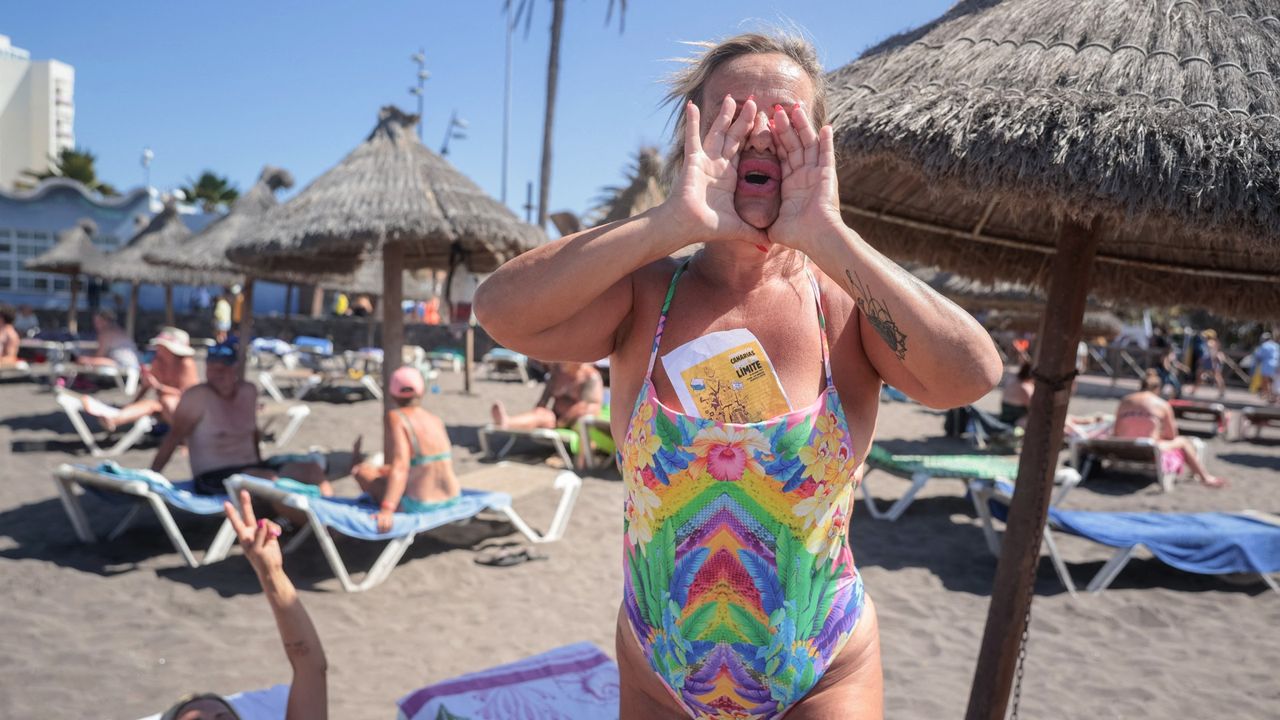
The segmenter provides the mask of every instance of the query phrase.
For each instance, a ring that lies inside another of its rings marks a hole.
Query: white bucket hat
[[[189,357],[195,354],[190,342],[189,334],[185,331],[174,327],[163,327],[157,336],[151,340],[151,344],[161,346],[167,349],[175,355],[182,357]]]

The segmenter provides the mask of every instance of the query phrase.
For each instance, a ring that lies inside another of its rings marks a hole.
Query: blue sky
[[[496,198],[500,193],[504,55],[502,0],[406,0],[183,3],[50,0],[11,2],[0,11],[0,32],[38,59],[58,59],[76,67],[76,142],[99,156],[99,175],[121,188],[140,185],[144,175],[138,160],[144,146],[153,148],[152,183],[165,190],[209,167],[243,187],[252,183],[264,162],[285,167],[304,185],[336,162],[368,134],[380,106],[391,102],[416,111],[416,99],[407,93],[417,71],[408,56],[423,46],[431,78],[425,83],[425,143],[438,151],[452,110],[468,121],[467,138],[451,142],[449,160]],[[845,64],[874,42],[940,15],[950,0],[739,2],[631,0],[624,33],[603,24],[608,0],[567,0],[555,137],[551,209],[586,210],[603,186],[618,183],[631,155],[643,143],[666,145],[669,111],[661,106],[663,76],[676,66],[668,60],[686,53],[679,41],[709,39],[780,22],[795,22],[812,37],[828,70]],[[538,176],[551,2],[536,0],[530,34],[515,34],[508,204],[522,215],[526,184]]]

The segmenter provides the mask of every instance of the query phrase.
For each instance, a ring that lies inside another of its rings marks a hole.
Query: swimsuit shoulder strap
[[[661,309],[656,329],[645,379],[651,379],[652,374],[657,354],[672,301],[678,280],[688,267],[691,258],[685,260],[677,269],[673,275]]]
[[[806,272],[813,290],[819,323],[820,337],[823,362],[827,387],[831,387],[833,383],[829,352],[829,346],[826,327],[825,315],[822,305],[822,300],[818,283],[813,273],[807,266],[806,259]]]
[[[407,431],[413,456],[416,457],[421,455],[421,448],[415,428],[408,416],[408,409],[398,409],[394,411]]]

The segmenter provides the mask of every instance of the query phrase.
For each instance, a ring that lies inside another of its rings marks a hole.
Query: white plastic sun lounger
[[[225,496],[203,496],[191,492],[191,482],[174,483],[167,486],[148,472],[115,467],[109,472],[106,464],[95,467],[64,464],[58,467],[54,475],[59,496],[77,537],[84,543],[95,543],[98,539],[81,502],[81,497],[88,488],[135,498],[133,506],[106,536],[106,541],[114,540],[131,525],[145,506],[149,506],[158,518],[170,541],[189,566],[197,567],[219,561],[225,557],[235,539],[234,528],[224,519],[214,539],[201,561],[197,560],[171,513],[170,507],[201,516],[222,516]]]
[[[1164,471],[1161,451],[1155,440],[1148,438],[1124,438],[1105,437],[1091,439],[1073,438],[1069,441],[1070,465],[1078,469],[1083,479],[1087,480],[1094,471],[1104,467],[1127,471],[1134,471],[1152,474],[1165,492],[1171,492],[1178,475]],[[1203,441],[1198,438],[1190,438],[1201,461],[1207,463],[1208,459]],[[1190,468],[1184,464],[1182,474],[1190,473]]]
[[[385,581],[418,534],[450,524],[469,520],[482,511],[493,510],[506,516],[531,542],[540,543],[557,541],[563,534],[581,485],[581,479],[571,472],[556,472],[534,467],[502,464],[458,478],[464,489],[460,498],[428,513],[395,513],[391,532],[379,533],[372,516],[379,508],[367,502],[367,498],[322,498],[291,491],[266,480],[242,474],[232,475],[225,483],[228,494],[238,505],[240,489],[244,489],[254,496],[292,508],[306,514],[307,524],[283,549],[291,553],[311,535],[316,538],[329,565],[346,592],[363,592]],[[512,495],[502,490],[515,489],[523,494],[542,489],[558,489],[563,493],[555,515],[546,533],[537,533],[512,507]],[[387,545],[360,582],[353,580],[330,535],[329,529],[359,539],[374,541],[388,540]]]
[[[14,365],[5,367],[0,367],[0,380],[9,380],[26,379],[32,377],[32,371],[29,363],[24,360],[17,360]]]
[[[525,384],[531,383],[528,367],[528,356],[501,348],[495,348],[484,355],[481,360],[481,365],[486,379],[515,379]]]
[[[295,437],[300,427],[311,412],[310,406],[300,403],[268,404],[259,412],[259,424],[262,435],[271,437],[273,446],[283,447]],[[280,428],[279,432],[275,431]]]
[[[80,395],[55,387],[55,401],[64,412],[78,435],[93,457],[115,457],[127,451],[156,426],[152,417],[143,417],[134,422],[111,447],[105,448],[99,445],[84,418],[84,409]]]
[[[521,429],[499,428],[492,424],[487,424],[478,431],[478,440],[483,455],[494,460],[503,460],[521,438],[540,444],[552,446],[567,468],[577,467],[561,434],[558,429]],[[500,440],[495,444],[495,436],[501,436],[505,441]]]
[[[136,395],[140,378],[140,367],[133,367],[124,369],[114,366],[57,363],[54,367],[52,372],[55,377],[64,377],[69,385],[78,377],[83,376],[108,379],[115,383],[127,396],[132,397]]]
[[[1051,506],[1043,534],[1043,541],[1059,579],[1074,597],[1077,589],[1054,542],[1054,530],[1117,549],[1086,586],[1089,593],[1100,593],[1109,586],[1141,547],[1146,547],[1161,561],[1183,571],[1201,574],[1256,574],[1273,590],[1280,594],[1280,583],[1272,576],[1280,571],[1280,518],[1251,511],[1236,513],[1212,512],[1182,513],[1144,512],[1103,512],[1059,509]],[[1005,483],[976,480],[969,482],[975,507],[982,521],[989,549],[999,558],[1000,544],[992,519],[1003,519],[1012,499],[1013,487]]]

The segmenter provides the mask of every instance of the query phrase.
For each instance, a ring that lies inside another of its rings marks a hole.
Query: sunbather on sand
[[[1016,374],[1005,381],[1002,388],[1001,407],[999,418],[1004,423],[1017,425],[1025,428],[1025,419],[1034,389],[1034,382],[1032,378],[1032,366],[1030,362],[1022,362]]]
[[[1190,439],[1177,433],[1176,419],[1171,405],[1159,395],[1162,383],[1159,373],[1153,369],[1148,369],[1143,380],[1142,389],[1121,399],[1116,415],[1113,436],[1117,438],[1150,438],[1156,441],[1163,453],[1179,453],[1201,482],[1209,487],[1220,488],[1227,484],[1225,480],[1208,474]]]
[[[292,583],[282,568],[282,554],[278,539],[282,529],[270,520],[256,520],[248,492],[241,490],[240,512],[228,502],[223,509],[236,532],[245,556],[253,567],[275,618],[278,632],[286,655],[292,668],[292,673],[285,720],[324,720],[327,716],[327,663],[320,638]],[[205,693],[185,697],[163,714],[160,720],[221,720],[239,717],[226,699],[216,694]]]
[[[15,312],[11,305],[0,305],[0,369],[14,367],[17,363],[20,338],[13,324],[15,319]]]
[[[156,347],[156,354],[151,364],[142,368],[140,376],[140,389],[133,402],[123,407],[116,413],[102,413],[103,405],[87,395],[82,397],[86,413],[97,417],[109,431],[114,431],[117,426],[129,424],[143,417],[159,414],[165,422],[171,423],[180,398],[184,391],[200,383],[192,347],[187,333],[177,328],[166,327],[151,341]],[[154,397],[148,397],[154,391]]]
[[[332,495],[332,489],[321,466],[315,462],[293,461],[273,468],[265,465],[260,453],[256,418],[257,392],[254,385],[239,379],[236,346],[220,343],[209,350],[206,366],[206,382],[188,389],[183,393],[174,413],[172,427],[160,446],[150,469],[161,473],[177,447],[183,443],[187,445],[195,493],[207,495],[223,494],[223,480],[240,472],[271,479],[283,477],[319,487],[322,495]]]
[[[354,466],[351,473],[363,490],[373,497],[381,508],[375,516],[380,533],[391,530],[394,512],[424,512],[436,504],[449,501],[460,494],[460,486],[452,468],[451,457],[451,444],[443,422],[420,405],[426,387],[422,374],[416,368],[405,366],[395,371],[391,377],[389,393],[399,407],[386,414],[384,429],[393,439],[392,453],[384,465],[364,462],[359,438],[353,450]]]
[[[115,321],[113,311],[103,310],[94,315],[93,322],[97,335],[98,349],[94,355],[78,357],[77,362],[82,365],[115,367],[124,370],[139,368],[140,361],[135,343]]]
[[[494,403],[491,409],[494,425],[500,428],[525,430],[543,428],[572,428],[581,417],[599,414],[603,401],[603,382],[599,372],[591,363],[571,362],[550,363],[551,372],[542,395],[533,411],[516,415],[509,415],[501,402]]]

